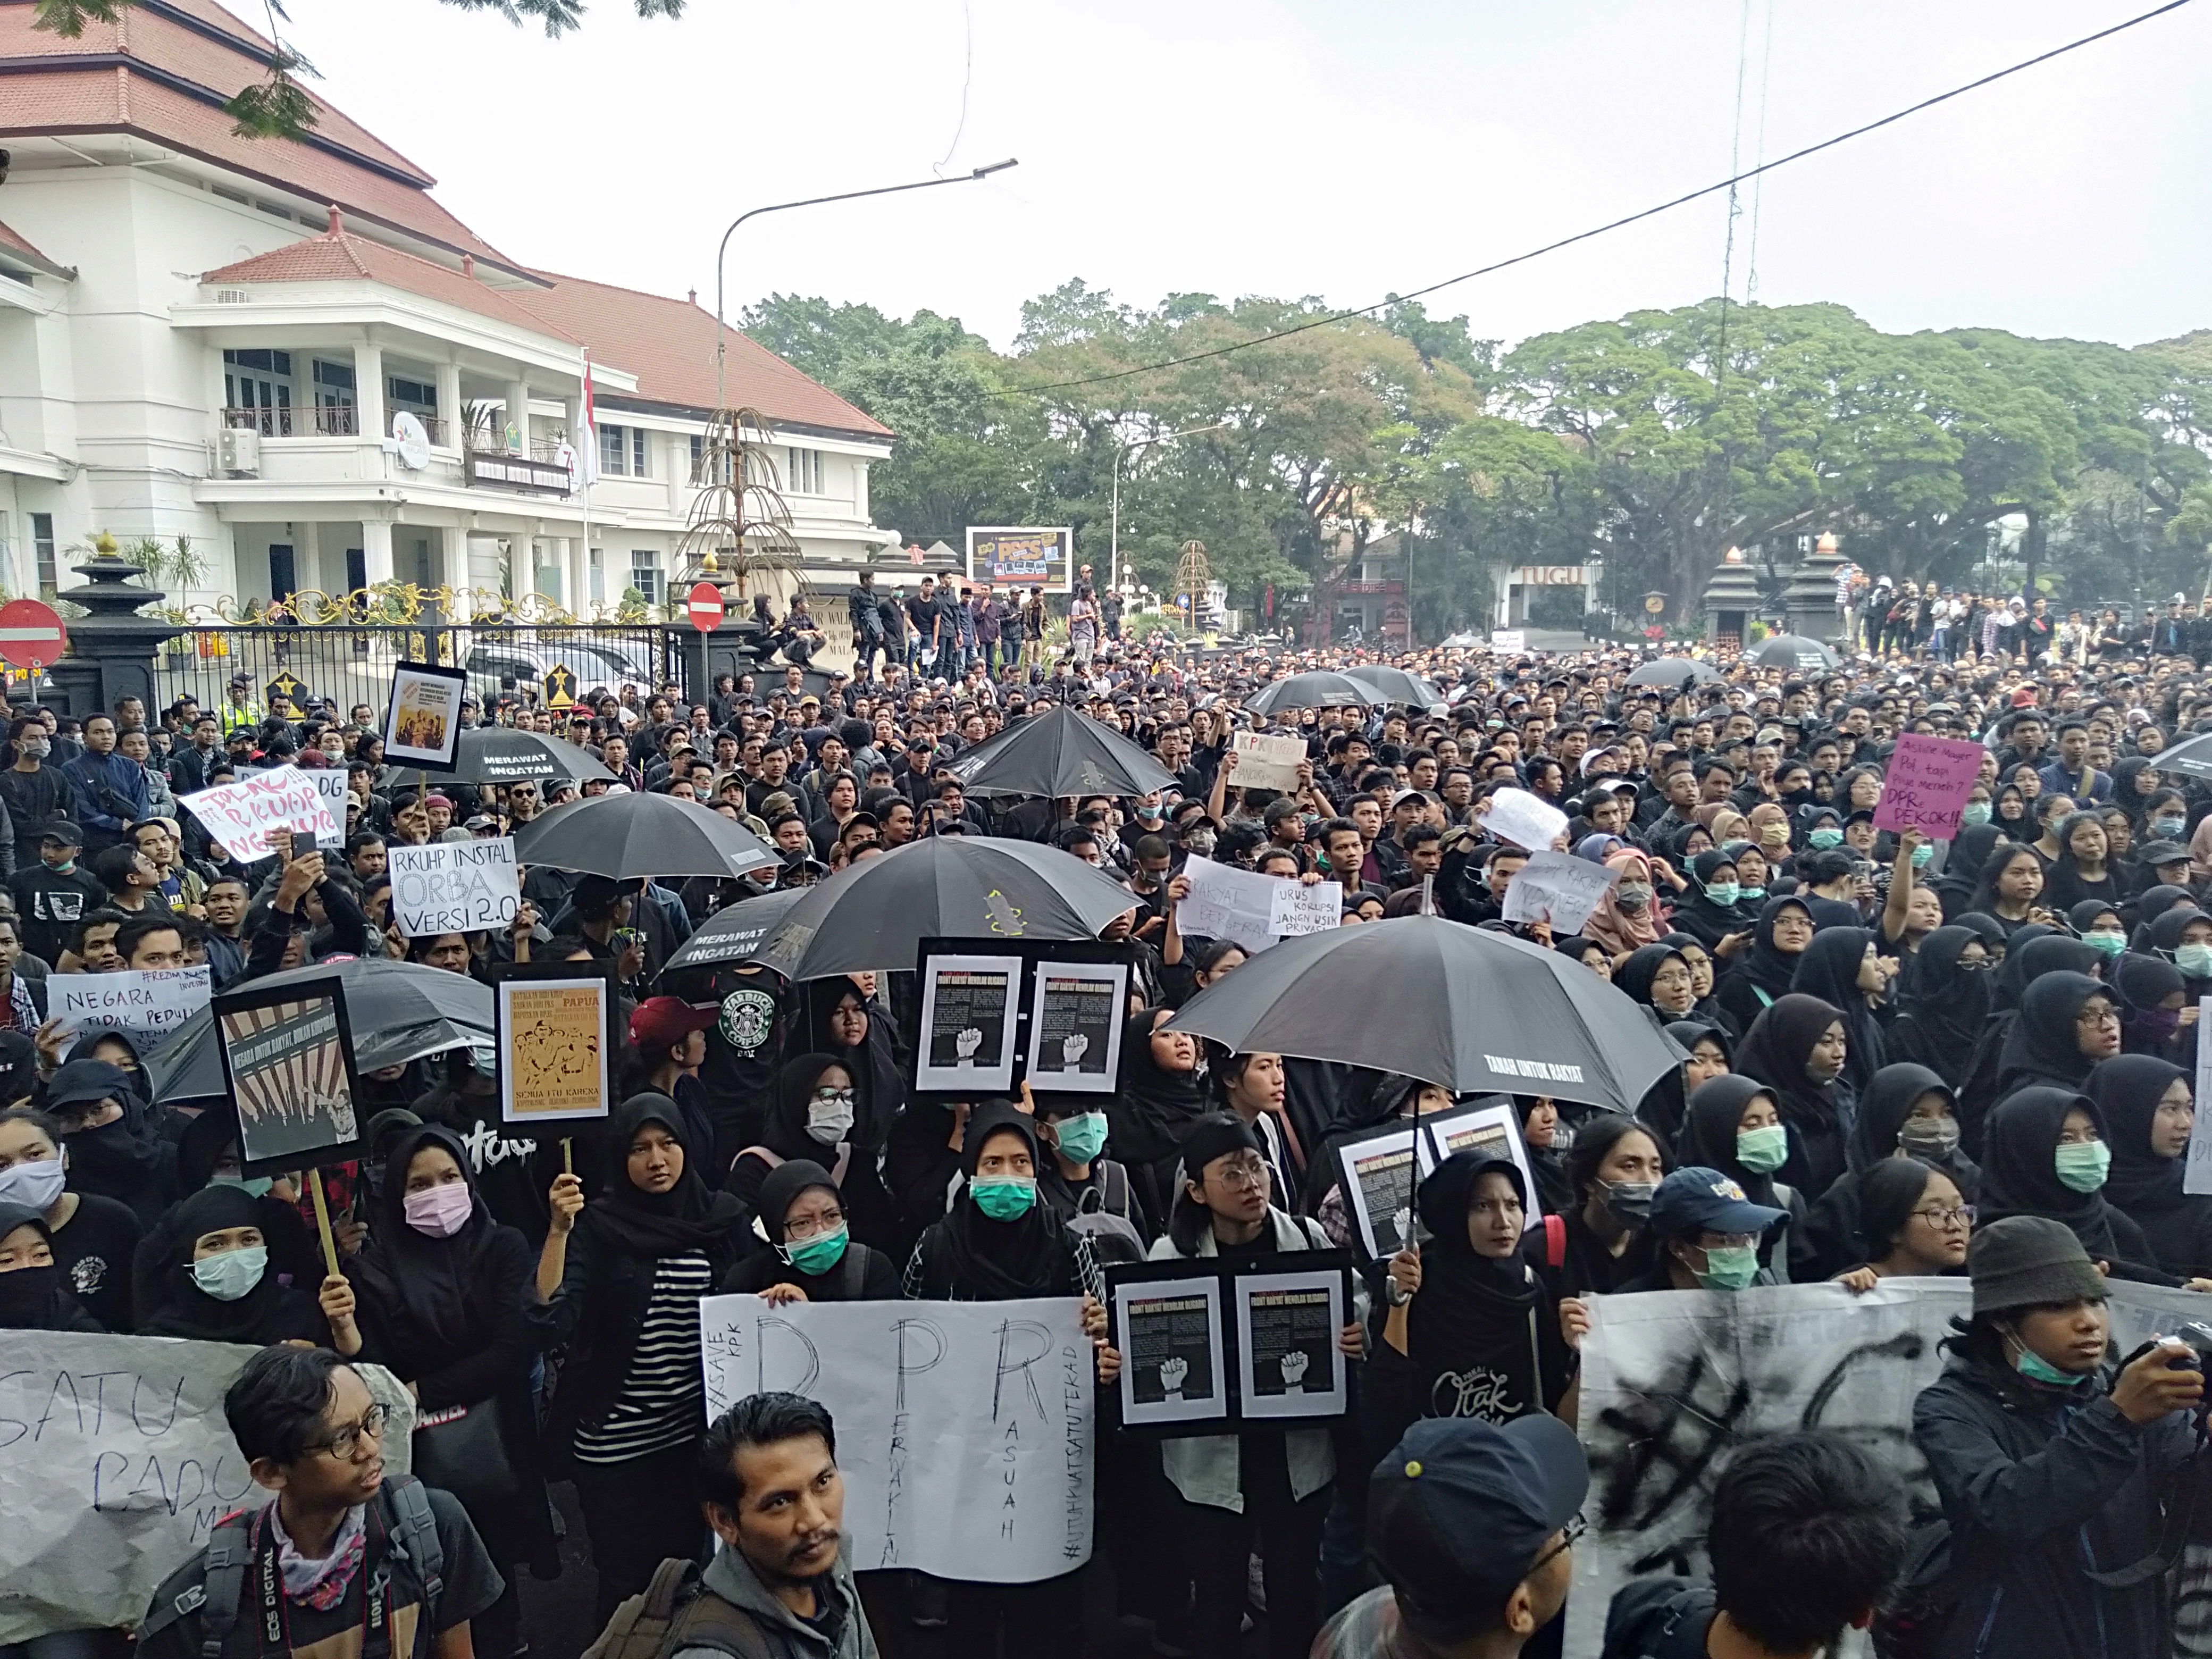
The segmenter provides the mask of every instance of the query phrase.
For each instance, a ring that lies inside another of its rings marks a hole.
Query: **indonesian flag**
[[[584,361],[581,401],[581,428],[575,439],[582,483],[586,486],[597,481],[599,469],[594,398],[589,356],[586,352]]]

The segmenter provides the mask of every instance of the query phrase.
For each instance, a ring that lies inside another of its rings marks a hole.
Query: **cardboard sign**
[[[1564,812],[1528,791],[1508,788],[1498,790],[1477,809],[1477,821],[1490,836],[1522,847],[1533,853],[1548,850],[1568,827],[1569,819]]]
[[[514,921],[520,904],[519,871],[513,839],[502,837],[459,842],[436,842],[418,847],[393,842],[387,848],[388,870],[392,884],[392,915],[404,935],[411,938],[439,933],[502,928]]]
[[[1299,787],[1298,767],[1309,757],[1304,740],[1293,736],[1271,736],[1240,730],[1232,734],[1231,749],[1237,757],[1237,764],[1228,781],[1236,787],[1253,787],[1291,792]]]
[[[1933,839],[1949,840],[1957,836],[1966,801],[1978,776],[1985,750],[1978,744],[1909,732],[1900,736],[1886,767],[1873,822],[1878,830],[1917,829]]]
[[[343,845],[343,817],[334,819],[318,782],[299,767],[287,765],[182,797],[179,804],[191,811],[231,858],[249,864],[273,854],[265,834],[270,830],[286,830],[300,839],[313,836],[315,846]]]
[[[1127,963],[1044,961],[1036,963],[1026,1075],[1034,1090],[1113,1095],[1119,1085],[1121,1039],[1127,1021],[1129,971]]]
[[[386,761],[390,765],[448,772],[453,770],[460,726],[460,702],[467,684],[465,671],[430,664],[404,662],[394,665],[393,689],[384,733]]]
[[[1018,956],[941,955],[927,957],[923,965],[921,1036],[916,1059],[916,1088],[920,1091],[957,1091],[972,1098],[1011,1092],[1014,1082],[1018,1006],[1022,990],[1023,958]]]
[[[171,969],[128,970],[99,974],[55,974],[48,978],[52,1014],[82,1034],[112,1030],[136,1040],[162,1040],[196,1012],[208,1006],[212,994],[211,969],[204,965]]]
[[[1183,935],[1232,940],[1249,956],[1267,948],[1281,938],[1323,930],[1340,925],[1344,891],[1342,882],[1325,881],[1310,885],[1249,872],[1195,857],[1188,860],[1182,872],[1190,882],[1190,894],[1178,903],[1176,921]]]
[[[354,1156],[360,1140],[361,1123],[351,1032],[342,986],[335,972],[326,979],[282,988],[255,986],[226,994],[215,1004],[226,1079],[239,1109],[240,1162],[247,1176],[287,1172]]]
[[[1567,854],[1545,851],[1533,853],[1525,865],[1510,878],[1501,910],[1502,919],[1515,922],[1547,921],[1559,939],[1576,935],[1620,876],[1620,871]]]
[[[495,1018],[503,1122],[509,1124],[607,1117],[611,1105],[609,1029],[615,997],[600,963],[512,964],[494,985]]]
[[[1526,650],[1526,629],[1492,629],[1490,639],[1492,649],[1501,652],[1521,653]]]
[[[348,785],[348,773],[342,768],[301,769],[314,787],[333,821],[328,829],[318,828],[317,848],[325,852],[343,850],[345,842],[347,809],[351,796]]]

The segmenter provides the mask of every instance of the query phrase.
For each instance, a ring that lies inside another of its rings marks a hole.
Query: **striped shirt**
[[[602,1465],[627,1462],[684,1443],[699,1437],[704,1416],[698,1304],[711,1290],[710,1269],[705,1255],[695,1252],[660,1259],[628,1371],[614,1404],[600,1424],[579,1425],[574,1437],[574,1456],[579,1462]]]

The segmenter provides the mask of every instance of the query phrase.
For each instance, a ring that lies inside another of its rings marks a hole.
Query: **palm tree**
[[[677,551],[684,565],[669,598],[694,580],[732,575],[738,600],[748,598],[747,581],[775,573],[790,575],[803,592],[802,556],[771,447],[760,437],[769,430],[769,422],[756,410],[717,410],[706,434],[699,465],[698,489]]]

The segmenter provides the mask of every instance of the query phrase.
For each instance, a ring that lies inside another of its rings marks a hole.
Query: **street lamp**
[[[1120,572],[1118,558],[1118,497],[1119,470],[1121,459],[1132,452],[1162,441],[1226,428],[1234,422],[1224,421],[1201,427],[1150,436],[1117,446],[1113,463],[1111,495],[1111,528],[1109,537],[1109,591],[1118,592]]]
[[[1013,158],[976,167],[968,173],[846,192],[763,206],[741,214],[726,230],[718,247],[716,283],[717,410],[725,407],[724,386],[725,333],[724,319],[724,263],[729,240],[738,228],[750,218],[777,211],[977,180],[1018,165]]]

